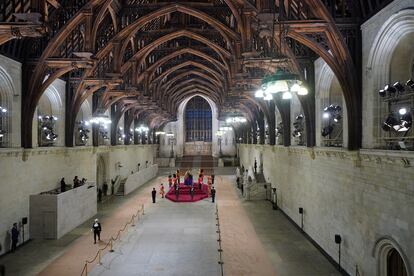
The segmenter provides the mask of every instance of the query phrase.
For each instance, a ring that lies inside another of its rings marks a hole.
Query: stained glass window
[[[210,106],[206,100],[199,96],[194,96],[188,103],[186,107],[185,114],[186,136],[186,142],[197,141],[212,142],[212,112]]]

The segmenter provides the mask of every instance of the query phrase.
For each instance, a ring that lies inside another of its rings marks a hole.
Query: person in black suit
[[[193,201],[195,191],[194,190],[194,185],[192,185],[190,191],[191,200]]]
[[[215,201],[216,189],[215,191],[214,185],[211,190],[211,193],[212,203],[216,202]]]
[[[17,225],[17,223],[14,223],[12,228],[11,231],[11,240],[12,238],[11,252],[14,252],[16,250],[19,236],[19,231]]]
[[[152,202],[155,203],[156,203],[156,193],[157,193],[155,189],[154,187],[151,193],[152,195]]]
[[[174,186],[175,190],[176,199],[178,202],[179,194],[179,185],[178,184]]]
[[[61,188],[61,193],[65,192],[66,190],[66,184],[64,178],[62,178],[60,182]]]
[[[98,241],[100,241],[100,235],[101,229],[102,231],[101,225],[98,220],[97,218],[96,218],[93,224],[91,231],[95,232],[94,233],[94,244],[96,244],[96,237],[98,237]]]

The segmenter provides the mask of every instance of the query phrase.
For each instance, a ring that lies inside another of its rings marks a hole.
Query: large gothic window
[[[188,103],[186,107],[185,114],[186,136],[186,142],[197,141],[212,142],[212,112],[210,106],[206,100],[199,96],[194,96]]]

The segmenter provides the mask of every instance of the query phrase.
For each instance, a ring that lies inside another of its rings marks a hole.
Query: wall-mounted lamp
[[[299,207],[299,214],[301,214],[301,226],[302,232],[304,227],[303,219],[304,211],[302,207]]]
[[[338,244],[338,269],[340,273],[342,269],[341,268],[341,245],[342,239],[340,235],[339,234],[335,234],[335,243]]]

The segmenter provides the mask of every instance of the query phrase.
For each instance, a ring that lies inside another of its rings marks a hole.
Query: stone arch
[[[292,133],[294,129],[293,124],[294,124],[296,120],[295,121],[296,116],[301,115],[305,116],[305,112],[304,111],[298,95],[296,93],[292,93],[292,99],[290,100],[291,106],[290,110],[291,114],[291,135],[290,133],[291,140],[291,145],[302,146],[306,145],[306,127],[305,118],[303,119],[303,123],[304,131],[302,132],[302,136],[298,138],[294,137],[293,137]]]
[[[38,116],[45,115],[52,115],[58,118],[55,128],[58,138],[54,145],[62,146],[64,145],[65,127],[65,107],[63,95],[61,95],[61,91],[64,91],[65,87],[65,82],[57,78],[52,84],[47,87],[45,91],[42,95],[38,103],[37,107],[37,111],[33,119],[36,120],[37,123],[32,125],[37,129],[32,132],[36,133],[38,130]],[[41,145],[41,140],[37,139],[38,145]]]
[[[82,121],[87,122],[87,126],[90,132],[88,136],[89,136],[89,138],[86,144],[87,145],[91,145],[92,143],[92,128],[89,124],[89,121],[92,117],[92,110],[89,98],[82,103],[82,104],[80,108],[80,112],[76,115],[74,137],[75,144],[80,144],[80,140],[76,137],[78,134],[78,123]]]
[[[202,93],[197,93],[195,90],[193,93],[182,100],[177,109],[177,121],[165,124],[164,129],[166,131],[174,131],[176,140],[174,148],[177,156],[182,156],[184,152],[184,147],[185,141],[184,137],[185,132],[184,125],[184,117],[185,109],[189,101],[195,96],[199,96],[206,100],[210,106],[212,113],[212,152],[213,156],[217,156],[219,151],[218,146],[215,142],[217,139],[216,132],[219,128],[218,113],[218,108],[214,101],[207,96],[206,94]],[[165,141],[166,153],[170,151],[168,149],[169,145],[166,139]]]
[[[387,276],[387,258],[390,251],[394,249],[398,252],[402,259],[404,263],[407,272],[407,276],[413,276],[409,260],[402,249],[399,245],[393,238],[387,236],[378,240],[375,245],[373,251],[373,256],[376,260],[377,267],[377,271],[376,275],[381,276]]]
[[[96,178],[96,185],[97,189],[102,188],[102,186],[106,181],[107,183],[107,165],[104,156],[100,155],[97,156]]]
[[[11,136],[13,130],[12,117],[11,115],[13,111],[13,96],[16,91],[11,77],[4,68],[0,66],[0,106],[7,109],[7,112],[2,116],[0,116],[1,124],[1,130],[4,131],[2,139],[0,139],[0,147],[10,147],[12,144],[12,134]]]
[[[383,24],[374,40],[373,45],[370,51],[366,68],[369,80],[365,87],[368,90],[364,96],[364,103],[363,116],[365,125],[363,131],[363,143],[364,147],[377,147],[381,145],[380,138],[381,108],[380,99],[378,95],[378,91],[391,81],[391,64],[395,50],[405,36],[414,33],[414,9],[403,9],[393,15]]]
[[[342,143],[343,147],[347,147],[348,142],[348,123],[347,108],[340,83],[332,70],[327,63],[320,59],[316,61],[317,65],[320,69],[316,75],[315,90],[315,111],[316,123],[315,127],[316,131],[316,146],[323,146],[321,134],[322,128],[323,128],[322,123],[323,109],[329,104],[339,104],[342,108]]]

